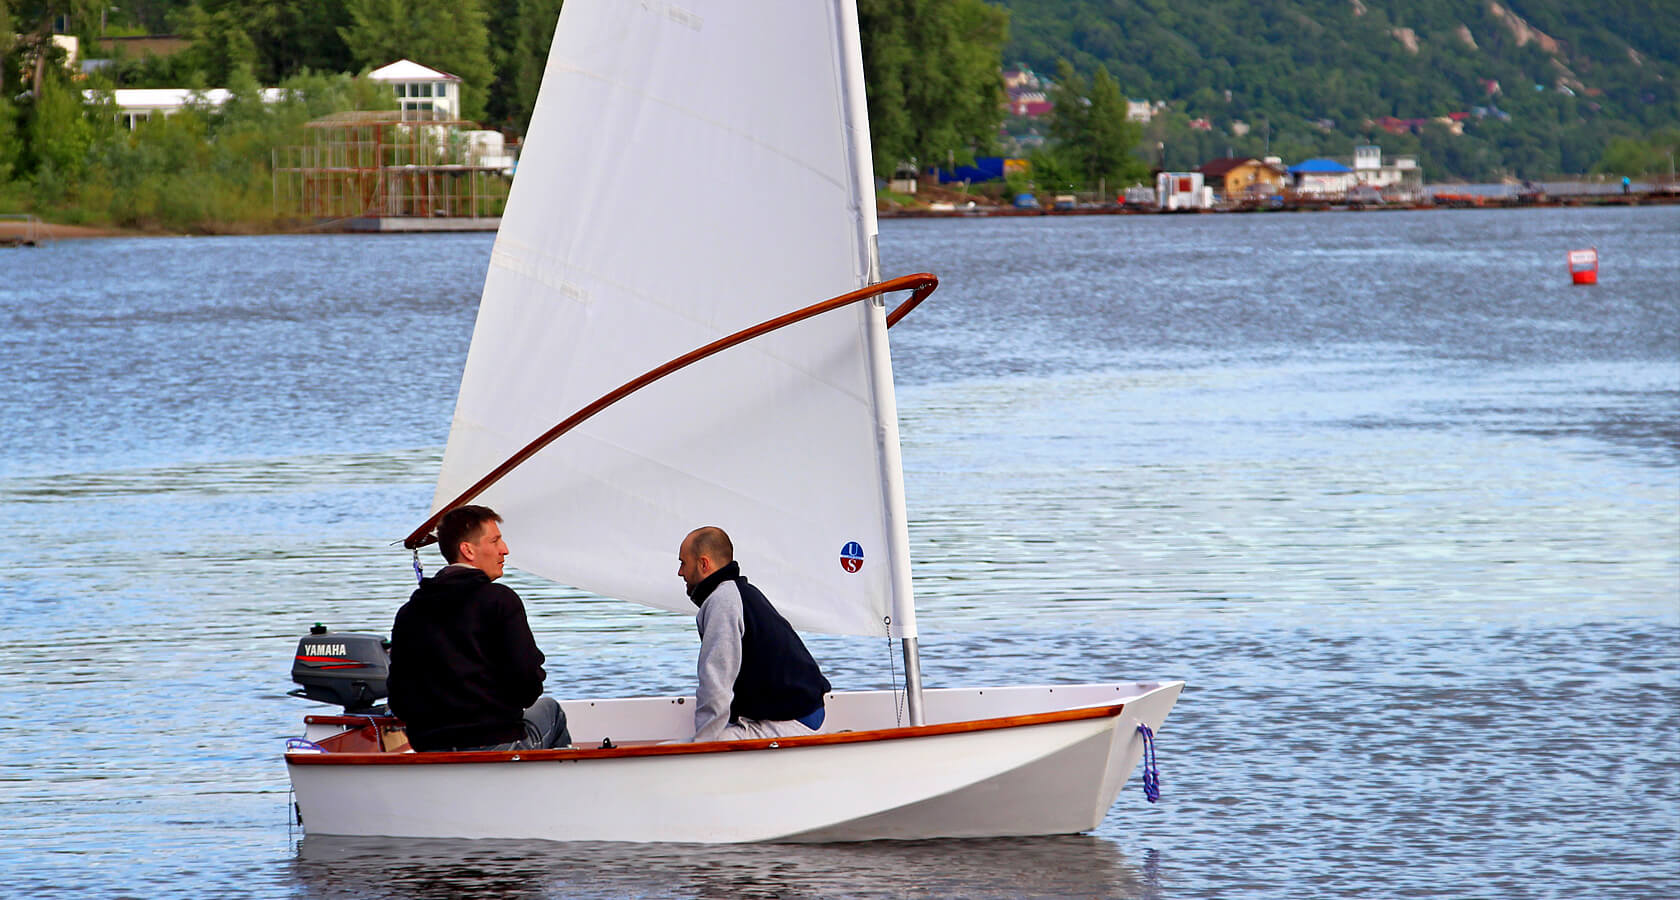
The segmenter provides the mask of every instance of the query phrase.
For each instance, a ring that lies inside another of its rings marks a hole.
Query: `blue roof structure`
[[[1292,174],[1338,174],[1351,173],[1353,170],[1333,160],[1322,158],[1311,158],[1289,168],[1288,172]]]

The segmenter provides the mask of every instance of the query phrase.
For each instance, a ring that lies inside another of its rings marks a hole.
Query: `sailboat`
[[[1183,686],[1181,681],[923,689],[888,328],[938,286],[932,274],[880,279],[868,124],[855,0],[768,4],[731,0],[569,0],[563,7],[513,190],[495,243],[430,516],[404,543],[418,549],[443,511],[469,501],[497,509],[524,571],[613,598],[694,614],[673,572],[674,547],[696,525],[719,525],[733,537],[744,570],[797,629],[897,641],[905,659],[902,687],[828,694],[824,725],[812,736],[691,744],[694,698],[562,699],[576,749],[453,753],[409,752],[400,722],[386,715],[310,715],[285,756],[303,827],[312,834],[655,842],[831,841],[1073,833],[1097,827],[1140,762]]]

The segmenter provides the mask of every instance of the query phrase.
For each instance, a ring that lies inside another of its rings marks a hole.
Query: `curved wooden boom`
[[[470,501],[526,460],[564,434],[635,392],[675,372],[721,351],[820,314],[889,292],[911,290],[913,294],[887,316],[887,326],[894,325],[938,287],[938,278],[932,274],[921,273],[896,278],[865,287],[806,307],[747,328],[717,340],[632,379],[581,409],[527,445],[432,515],[403,541],[404,548],[414,549],[436,542],[432,530],[447,511]]]

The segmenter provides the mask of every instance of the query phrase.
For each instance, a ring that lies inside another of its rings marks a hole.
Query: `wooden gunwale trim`
[[[531,442],[433,514],[403,541],[404,548],[415,549],[436,541],[430,533],[447,511],[470,501],[554,440],[633,393],[681,369],[733,346],[831,310],[890,292],[912,290],[913,295],[888,315],[887,322],[890,328],[938,287],[938,278],[927,272],[895,278],[840,295],[746,328],[701,347],[632,379],[581,409]]]
[[[289,751],[284,755],[289,765],[414,765],[556,761],[664,756],[800,748],[831,745],[876,742],[998,730],[1118,716],[1126,706],[1125,702],[1041,713],[928,725],[753,740],[621,746],[609,749],[585,748],[562,750],[492,751],[396,753],[388,752],[318,753]],[[349,718],[348,724],[369,724],[364,717],[310,717],[317,724],[329,724],[326,719]]]
[[[403,724],[401,720],[393,716],[385,715],[306,715],[304,719],[305,725],[336,725],[341,726],[358,725],[399,726]]]

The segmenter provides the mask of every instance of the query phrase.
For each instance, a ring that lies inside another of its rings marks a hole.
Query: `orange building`
[[[1226,202],[1282,192],[1285,182],[1285,171],[1283,166],[1272,158],[1264,159],[1227,157],[1216,159],[1204,164],[1196,170],[1203,174],[1206,184],[1214,189]]]

